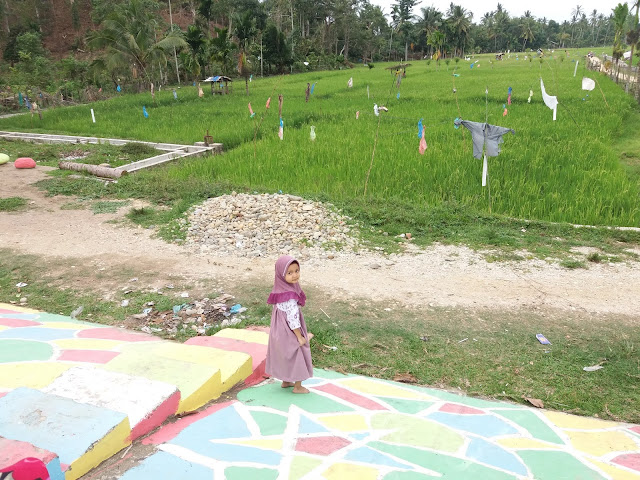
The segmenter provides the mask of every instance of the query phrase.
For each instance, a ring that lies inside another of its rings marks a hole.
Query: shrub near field
[[[596,73],[584,70],[582,57],[525,60],[523,54],[500,62],[483,56],[472,70],[469,62],[413,62],[397,89],[394,76],[381,64],[340,71],[309,73],[252,80],[248,98],[244,93],[244,81],[236,81],[233,95],[212,97],[204,84],[205,98],[198,98],[195,86],[181,87],[177,102],[168,88],[156,94],[156,106],[148,93],[124,96],[93,105],[98,123],[92,124],[88,105],[45,112],[43,121],[34,120],[32,125],[42,131],[188,143],[201,140],[206,130],[225,147],[225,155],[175,163],[164,168],[172,181],[200,179],[254,189],[290,192],[345,202],[363,198],[365,182],[375,145],[375,155],[367,188],[367,200],[430,207],[450,202],[486,211],[490,208],[489,189],[481,187],[482,162],[473,158],[470,132],[452,126],[455,117],[494,124],[515,129],[516,135],[506,135],[500,156],[488,160],[492,212],[514,217],[585,224],[637,226],[640,222],[640,202],[638,182],[628,177],[610,143],[636,107],[618,86]],[[549,95],[557,95],[560,104],[556,122],[540,96],[540,76]],[[0,128],[28,130],[32,121],[27,116],[0,120]],[[423,156],[418,153],[417,122],[421,117],[426,128],[427,151]],[[590,92],[581,90],[582,75],[597,79],[608,103],[608,108],[598,87]],[[284,142],[278,139],[278,94],[283,94]],[[316,84],[308,103],[304,101],[307,82]],[[502,116],[509,86],[513,91],[507,115]],[[373,114],[374,102],[389,108],[378,117]],[[250,101],[256,116],[251,120],[246,103]],[[317,139],[310,141],[310,127],[314,125]],[[576,58],[580,60],[577,76],[573,77]],[[143,104],[150,114],[147,120],[142,115]],[[271,97],[271,109],[265,110],[266,98]],[[353,77],[353,88],[347,88],[348,78]],[[527,101],[530,89],[534,91],[530,105]],[[258,125],[257,142],[252,142]]]

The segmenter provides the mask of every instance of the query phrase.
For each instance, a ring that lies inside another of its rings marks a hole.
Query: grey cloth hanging
[[[474,122],[465,120],[458,121],[472,133],[473,153],[474,158],[479,159],[483,159],[483,145],[485,149],[485,155],[490,157],[497,156],[500,152],[500,144],[504,141],[502,137],[507,133],[515,134],[515,130],[508,128],[499,126],[491,125],[487,123]]]

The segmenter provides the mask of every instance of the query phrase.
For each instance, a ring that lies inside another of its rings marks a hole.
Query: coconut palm
[[[447,23],[453,34],[455,39],[455,44],[457,48],[457,52],[464,55],[464,51],[471,24],[472,13],[466,11],[463,7],[451,3],[448,12]]]
[[[432,6],[430,7],[422,8],[422,24],[423,32],[427,40],[428,40],[432,33],[438,29],[443,23],[442,13],[434,7]],[[432,54],[433,50],[429,53]]]
[[[144,0],[129,0],[131,1],[113,5],[112,11],[103,19],[100,29],[88,33],[88,44],[93,48],[106,48],[106,58],[101,59],[104,66],[125,65],[130,65],[132,75],[135,79],[141,74],[148,82],[152,81],[151,71],[153,66],[166,67],[167,61],[166,54],[174,49],[188,46],[180,32],[176,31],[170,32],[157,41],[160,24],[160,18],[157,13],[157,9]]]
[[[520,20],[519,28],[521,33],[520,37],[523,41],[522,51],[525,51],[526,43],[535,40],[534,30],[535,26],[535,21],[531,14],[531,12],[527,10],[524,15]]]
[[[409,41],[408,39],[410,30],[411,30],[413,17],[412,10],[414,6],[418,3],[417,0],[397,0],[397,3],[393,5],[391,14],[392,18],[392,24],[395,30],[400,33],[405,42],[405,63],[408,59],[408,45]]]

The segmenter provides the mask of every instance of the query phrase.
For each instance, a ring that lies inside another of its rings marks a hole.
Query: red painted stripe
[[[0,437],[0,469],[13,464],[24,458],[30,457],[39,459],[46,464],[57,457],[57,454],[40,448],[26,442],[8,439]]]
[[[42,325],[42,323],[30,320],[19,319],[11,318],[0,318],[0,325],[11,327],[23,327],[38,326]]]
[[[214,404],[207,408],[195,414],[184,417],[179,419],[175,422],[164,426],[155,433],[142,440],[142,444],[147,445],[159,445],[168,442],[174,438],[183,430],[190,425],[232,404],[237,401],[233,400],[217,404]]]
[[[446,413],[463,414],[470,414],[470,415],[474,414],[483,415],[487,413],[487,412],[475,408],[453,403],[446,403],[438,410]]]
[[[131,332],[123,329],[111,328],[96,328],[94,329],[90,329],[82,330],[77,333],[77,338],[86,338],[101,339],[122,341],[131,342],[158,341],[160,338],[150,335]]]
[[[330,394],[354,404],[369,410],[387,410],[387,408],[365,397],[339,386],[332,384],[327,384],[311,388],[322,391]]]
[[[173,394],[152,412],[149,417],[145,418],[132,428],[130,439],[132,441],[148,433],[159,426],[168,418],[176,413],[178,408],[181,396],[179,391],[177,391]]]
[[[67,361],[91,363],[101,364],[105,364],[120,354],[120,352],[107,351],[101,350],[63,350],[58,360],[61,361]]]
[[[635,453],[633,454],[626,454],[620,455],[613,459],[612,462],[623,466],[640,472],[640,454]]]

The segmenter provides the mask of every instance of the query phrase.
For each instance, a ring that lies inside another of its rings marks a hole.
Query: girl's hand
[[[299,338],[298,336],[298,341],[300,346],[303,346],[306,342],[307,344],[307,340],[304,337],[300,336]]]

